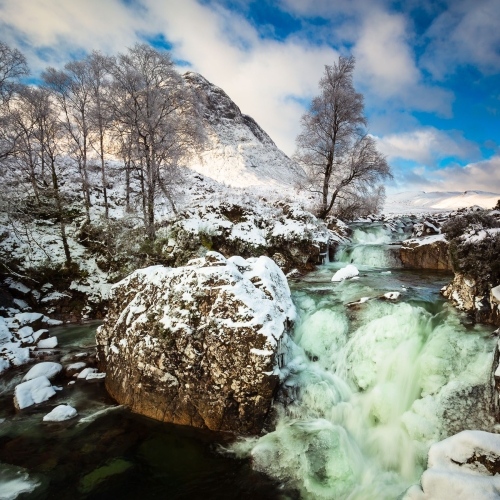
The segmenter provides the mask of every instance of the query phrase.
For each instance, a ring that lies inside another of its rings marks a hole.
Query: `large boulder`
[[[416,269],[445,270],[452,271],[451,260],[450,262],[448,243],[442,234],[416,239],[411,239],[404,242],[400,250],[400,257],[404,267]]]
[[[280,367],[284,365],[289,335],[296,314],[285,275],[269,257],[249,258],[234,257],[227,259],[217,252],[208,252],[206,256],[189,262],[185,267],[173,268],[156,266],[136,271],[111,289],[108,316],[96,335],[100,370],[107,373],[106,386],[112,397],[136,412],[163,421],[221,431],[229,431],[246,434],[257,433],[261,430],[279,383]]]

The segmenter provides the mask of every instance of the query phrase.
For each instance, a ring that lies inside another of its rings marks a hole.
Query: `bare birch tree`
[[[296,139],[297,147],[295,158],[303,167],[307,175],[307,180],[303,183],[302,187],[320,196],[321,204],[318,216],[324,219],[332,210],[336,202],[354,192],[358,196],[363,195],[382,180],[391,176],[390,169],[384,156],[377,151],[375,141],[362,130],[367,123],[364,113],[363,95],[355,91],[353,80],[355,61],[353,57],[346,58],[341,56],[333,66],[326,66],[323,76],[319,82],[320,94],[312,100],[310,108],[301,118],[302,131]]]
[[[137,44],[125,54],[120,54],[112,70],[114,81],[112,105],[114,119],[122,130],[130,131],[135,143],[136,163],[141,165],[145,211],[145,226],[149,240],[155,240],[155,203],[159,192],[163,192],[175,211],[174,189],[181,176],[179,165],[201,139],[196,112],[192,99],[183,79],[175,70],[167,52],[160,52],[145,44]]]

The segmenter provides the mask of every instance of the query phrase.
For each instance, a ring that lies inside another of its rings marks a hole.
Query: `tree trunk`
[[[55,163],[53,159],[51,161],[52,181],[58,214],[60,222],[60,228],[63,246],[64,251],[66,260],[66,264],[69,268],[72,262],[66,233],[66,226],[64,220],[64,216],[62,202],[58,184],[57,174],[55,168]]]

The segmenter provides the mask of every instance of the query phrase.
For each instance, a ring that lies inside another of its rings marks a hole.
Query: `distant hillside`
[[[500,194],[480,191],[450,192],[441,192],[408,191],[390,195],[388,194],[383,212],[390,213],[405,212],[440,211],[453,210],[476,205],[486,209],[493,208],[500,198]]]
[[[283,153],[275,144],[266,132],[251,117],[241,113],[239,108],[222,89],[214,85],[197,73],[187,72],[184,76],[185,81],[190,85],[197,95],[202,114],[208,141],[202,154],[190,162],[189,167],[205,176],[230,186],[242,188],[254,186],[294,186],[297,179],[305,174],[300,167]]]

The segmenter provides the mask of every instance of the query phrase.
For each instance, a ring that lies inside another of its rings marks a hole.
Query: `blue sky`
[[[355,85],[364,94],[370,133],[375,136],[394,169],[395,177],[391,190],[479,190],[500,192],[500,0],[275,0],[84,0],[0,0],[0,35],[4,41],[21,49],[28,57],[34,77],[48,65],[58,66],[93,49],[115,54],[138,41],[146,41],[157,47],[170,50],[180,69],[197,71],[226,91],[245,113],[252,115],[287,154],[292,154],[301,115],[314,95],[325,64],[332,64],[339,55],[353,54],[356,58]]]

